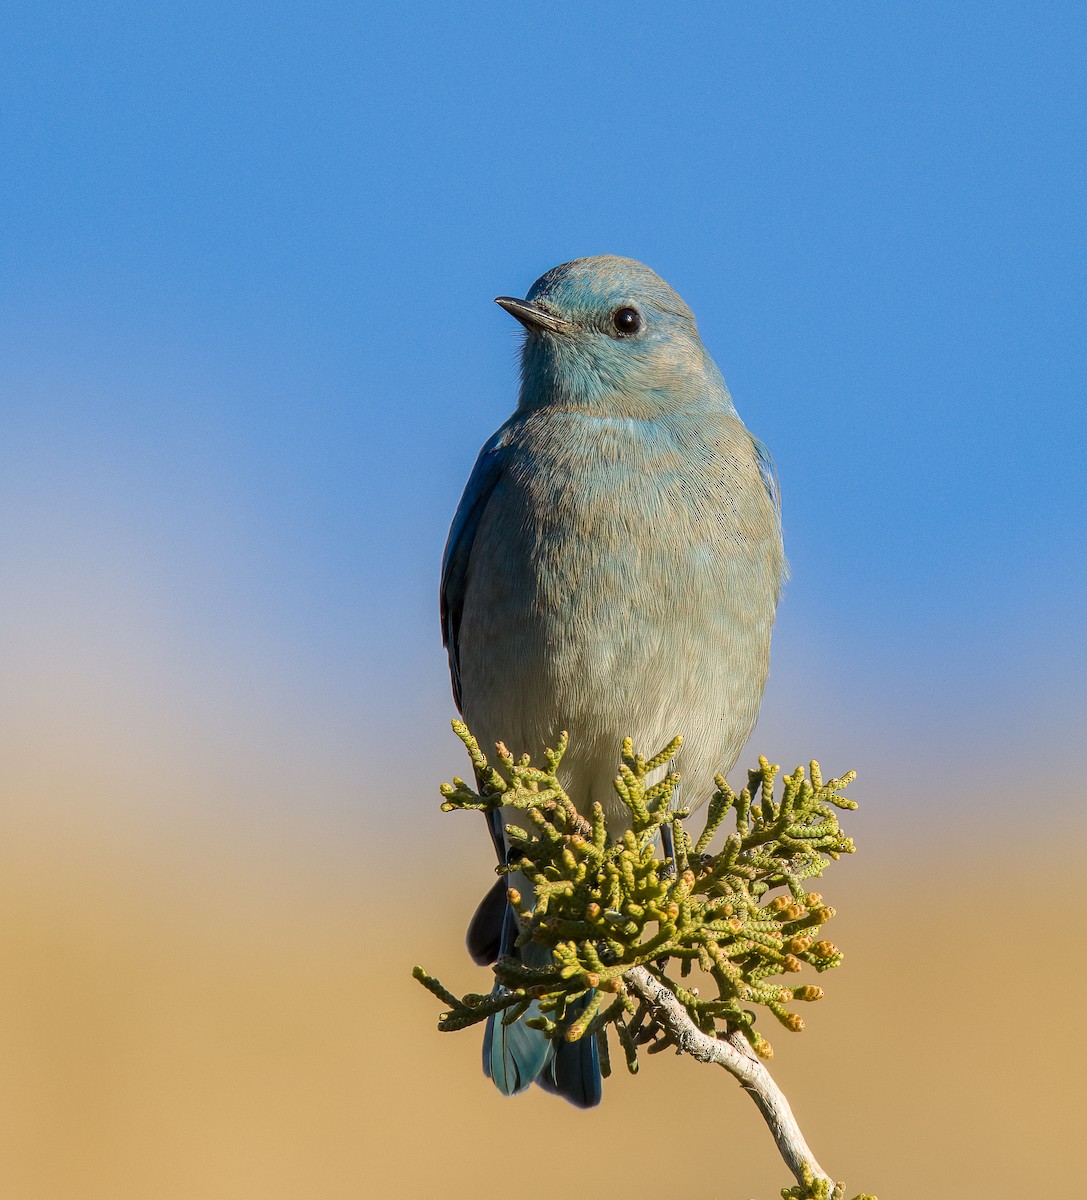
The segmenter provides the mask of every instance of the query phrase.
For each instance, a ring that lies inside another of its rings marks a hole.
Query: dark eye
[[[616,332],[621,336],[628,336],[637,332],[641,326],[641,316],[634,307],[625,306],[618,309],[613,313],[612,320]]]

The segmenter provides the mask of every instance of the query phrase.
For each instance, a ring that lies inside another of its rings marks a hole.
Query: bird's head
[[[720,373],[703,348],[692,311],[664,280],[640,262],[615,256],[598,256],[575,260],[551,269],[535,282],[524,300],[501,296],[495,300],[527,329],[522,354],[521,411],[550,406],[573,408],[597,415],[650,418],[688,405],[721,404],[732,407]]]

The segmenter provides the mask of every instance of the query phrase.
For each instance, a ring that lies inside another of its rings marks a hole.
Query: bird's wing
[[[752,437],[757,466],[763,485],[779,516],[781,512],[781,499],[777,471],[772,458],[768,449],[759,439]]]
[[[459,632],[467,582],[468,568],[474,541],[483,513],[503,473],[505,461],[504,429],[501,429],[485,444],[478,457],[452,523],[443,558],[440,599],[440,606],[443,642],[447,650],[454,698],[457,708],[461,709],[461,695],[459,661]]]

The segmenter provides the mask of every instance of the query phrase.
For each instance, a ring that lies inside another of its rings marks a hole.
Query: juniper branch
[[[719,775],[703,832],[693,844],[683,825],[690,812],[671,807],[679,776],[672,772],[651,786],[647,777],[670,761],[683,739],[675,739],[647,760],[625,738],[614,789],[628,812],[622,838],[610,838],[599,803],[582,816],[557,777],[568,740],[564,733],[541,769],[497,744],[497,766],[489,762],[463,722],[453,724],[472,761],[478,792],[459,778],[442,786],[443,810],[518,811],[520,824],[505,825],[506,838],[519,852],[515,867],[533,886],[527,899],[510,887],[508,895],[520,926],[517,948],[495,962],[492,994],[456,996],[418,966],[414,976],[447,1006],[438,1023],[443,1032],[464,1028],[499,1014],[505,1023],[524,1017],[533,1001],[540,1014],[526,1020],[552,1038],[596,1038],[603,1074],[610,1074],[609,1034],[617,1038],[630,1073],[637,1073],[639,1048],[654,1054],[669,1048],[729,1069],[757,1104],[797,1185],[781,1193],[788,1200],[841,1200],[843,1193],[819,1165],[800,1132],[787,1101],[759,1059],[772,1057],[771,1045],[755,1027],[757,1009],[763,1008],[788,1030],[799,1033],[805,1023],[788,1005],[822,999],[823,989],[811,984],[792,986],[778,979],[809,966],[821,973],[842,963],[841,951],[819,933],[836,912],[805,884],[855,845],[841,831],[836,812],[857,807],[840,793],[855,775],[824,781],[818,762],[783,776],[763,757],[739,794]],[[713,990],[706,996],[682,986],[666,972],[674,961],[683,979],[697,967]],[[528,967],[515,951],[532,940],[551,950],[549,965]],[[730,816],[734,827],[716,853],[709,848]],[[671,855],[660,855],[663,843],[675,847]]]
[[[624,976],[628,986],[649,1005],[659,1023],[668,1030],[677,1049],[703,1063],[720,1065],[737,1079],[756,1104],[768,1125],[784,1161],[798,1182],[809,1187],[816,1181],[830,1185],[829,1195],[837,1200],[843,1192],[819,1164],[801,1132],[786,1097],[744,1038],[736,1032],[714,1037],[697,1028],[676,996],[643,967],[634,967]]]

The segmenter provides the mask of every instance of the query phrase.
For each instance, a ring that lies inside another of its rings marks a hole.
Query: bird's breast
[[[522,540],[542,584],[561,588],[590,581],[580,574],[587,568],[628,575],[648,571],[647,584],[659,576],[728,571],[728,562],[776,535],[776,517],[758,479],[749,438],[738,421],[722,413],[702,423],[673,424],[622,419],[587,418],[574,415],[527,423],[523,441],[511,456],[506,495],[496,517],[515,526],[507,533]]]
[[[474,711],[489,732],[534,753],[561,727],[572,732],[572,760],[606,764],[605,784],[615,767],[618,738],[630,733],[649,754],[659,748],[647,742],[681,732],[703,743],[717,770],[728,765],[721,758],[751,727],[762,691],[781,560],[777,517],[762,488],[743,427],[722,415],[719,421],[685,430],[625,419],[536,420],[515,433],[506,470],[481,521],[472,553],[461,638],[464,703],[469,725]]]

